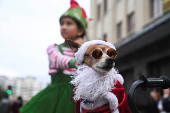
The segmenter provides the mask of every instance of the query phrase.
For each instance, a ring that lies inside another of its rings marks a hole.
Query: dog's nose
[[[114,60],[113,58],[108,58],[107,57],[106,62],[112,64]]]

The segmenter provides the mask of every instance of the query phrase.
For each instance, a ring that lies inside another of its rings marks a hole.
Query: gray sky
[[[42,81],[45,85],[50,82],[50,77],[48,74],[48,59],[46,51],[48,45],[55,43],[59,44],[64,41],[60,34],[59,18],[70,6],[70,0],[0,0],[0,75],[4,75],[11,78],[16,77],[25,77],[29,76],[36,77],[38,81]],[[88,16],[90,16],[90,0],[76,0],[80,6],[84,8]]]

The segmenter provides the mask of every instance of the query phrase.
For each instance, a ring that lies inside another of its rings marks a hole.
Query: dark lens
[[[100,59],[102,56],[102,51],[100,49],[96,49],[92,52],[92,56],[96,59]]]
[[[117,53],[113,48],[109,48],[111,49],[108,49],[107,53],[108,57],[109,55],[110,57],[115,59],[117,55]]]

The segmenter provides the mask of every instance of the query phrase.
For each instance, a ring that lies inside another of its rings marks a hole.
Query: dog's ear
[[[76,52],[79,50],[77,49],[81,46],[77,43],[76,43],[69,39],[67,39],[66,42],[71,49]]]

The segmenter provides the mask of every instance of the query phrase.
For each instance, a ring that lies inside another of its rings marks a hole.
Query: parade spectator
[[[167,89],[163,89],[163,96],[162,103],[163,109],[164,111],[160,113],[165,113],[170,112],[170,89],[168,87]]]
[[[164,99],[163,102],[163,107],[166,113],[167,111],[169,113],[170,111],[170,97],[168,97]]]
[[[0,113],[9,113],[10,112],[11,104],[8,98],[8,94],[6,93],[4,93],[3,97],[0,102]]]
[[[13,103],[12,108],[12,112],[15,113],[19,113],[19,108],[23,105],[23,101],[21,96],[19,97],[18,97],[16,102]]]
[[[159,110],[159,112],[162,112],[163,110],[162,102],[163,100],[163,89],[161,88],[154,88],[151,92],[151,96],[155,101]]]
[[[167,89],[163,89],[163,98],[166,98],[170,96],[170,89],[168,87]]]

